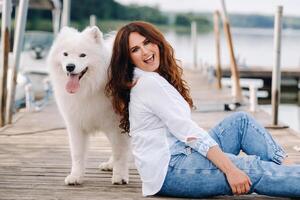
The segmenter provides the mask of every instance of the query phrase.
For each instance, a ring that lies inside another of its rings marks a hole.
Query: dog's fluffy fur
[[[128,136],[121,134],[118,126],[119,122],[119,118],[114,112],[110,100],[104,95],[104,89],[107,79],[107,69],[111,55],[111,48],[103,38],[103,34],[96,26],[87,28],[81,32],[69,27],[64,27],[58,35],[51,48],[48,58],[48,65],[57,104],[65,122],[67,128],[71,153],[72,163],[71,173],[65,179],[65,183],[70,185],[82,183],[84,174],[86,154],[89,134],[101,131],[105,133],[111,143],[112,149],[112,155],[107,163],[102,163],[99,167],[103,170],[113,170],[112,184],[121,184],[128,183],[128,151],[129,145]]]

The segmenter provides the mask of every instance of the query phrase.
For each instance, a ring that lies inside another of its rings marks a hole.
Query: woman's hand
[[[207,154],[207,158],[213,162],[226,176],[229,184],[232,190],[232,193],[235,194],[239,195],[248,193],[252,184],[250,178],[241,170],[236,166],[234,164],[222,151],[218,146],[214,146],[209,149],[209,150]]]
[[[247,194],[250,190],[250,188],[252,184],[250,179],[245,172],[244,172],[236,167],[234,167],[226,173],[225,174],[227,178],[227,180],[232,190],[232,193],[238,195]]]

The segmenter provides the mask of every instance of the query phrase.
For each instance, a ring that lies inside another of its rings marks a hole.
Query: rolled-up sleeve
[[[184,100],[180,94],[166,81],[161,81],[162,77],[156,76],[150,76],[142,77],[139,81],[139,97],[148,109],[150,111],[155,115],[158,116],[167,127],[168,129],[176,138],[185,143],[200,153],[205,157],[210,147],[217,145],[217,144],[205,130],[200,127],[192,120],[190,116],[190,112],[189,108]]]

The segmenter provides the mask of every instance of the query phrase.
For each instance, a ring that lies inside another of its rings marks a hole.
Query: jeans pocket
[[[186,156],[184,153],[178,153],[180,154],[172,155],[171,154],[171,158],[170,161],[169,166],[173,168],[178,168],[179,165],[180,167],[180,163],[182,163]]]

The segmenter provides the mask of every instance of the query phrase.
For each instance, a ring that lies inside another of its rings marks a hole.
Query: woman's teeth
[[[144,60],[144,62],[149,63],[153,62],[154,60],[154,55],[152,55],[150,56]]]

